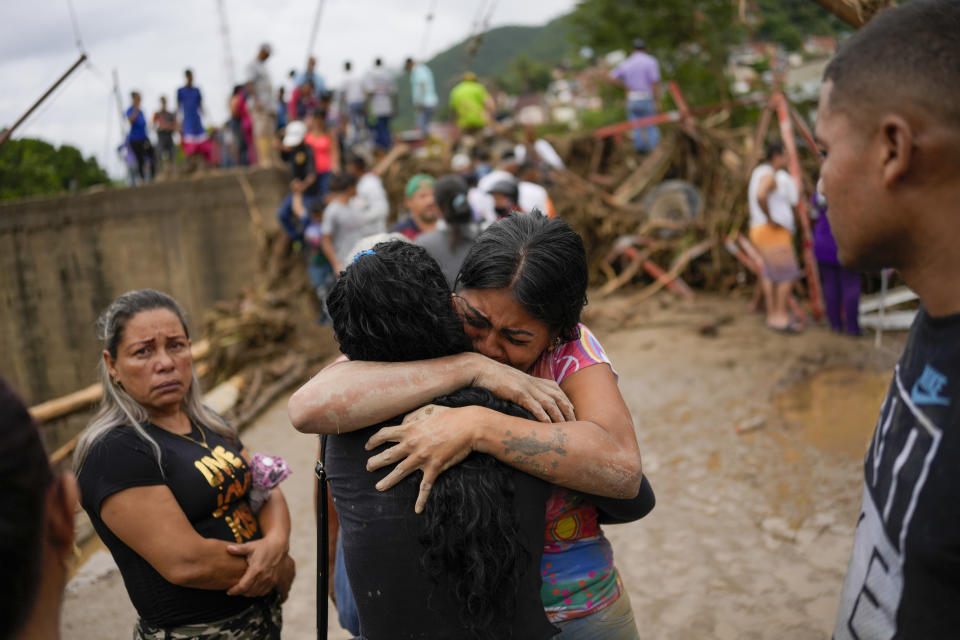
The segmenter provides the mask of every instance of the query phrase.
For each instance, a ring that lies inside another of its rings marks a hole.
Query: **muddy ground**
[[[618,309],[616,301],[591,306],[590,321],[619,372],[621,389],[635,417],[646,472],[657,494],[657,508],[643,521],[606,528],[644,639],[686,639],[690,638],[811,640],[829,638],[858,511],[862,479],[862,457],[904,335],[886,336],[880,350],[870,338],[850,339],[815,327],[796,337],[763,330],[760,317],[748,313],[743,300],[702,296],[692,303],[676,303],[663,293],[624,318],[607,312]],[[283,486],[293,513],[292,553],[298,564],[298,577],[284,610],[286,639],[313,637],[315,558],[311,484],[315,439],[295,433],[286,420],[285,397],[273,405],[243,436],[248,448],[284,455],[296,471]],[[110,557],[87,545],[89,559],[69,587],[61,621],[64,639],[129,638],[135,615]],[[350,637],[333,623],[332,640]]]

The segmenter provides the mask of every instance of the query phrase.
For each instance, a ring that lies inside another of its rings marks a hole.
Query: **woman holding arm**
[[[219,638],[228,631],[232,638],[280,638],[281,623],[280,602],[287,594],[294,575],[294,564],[288,554],[290,525],[289,513],[281,491],[274,489],[257,515],[252,512],[247,498],[251,485],[249,458],[233,428],[200,401],[199,383],[193,368],[188,331],[180,308],[171,297],[153,290],[139,290],[119,296],[101,316],[100,327],[104,350],[99,368],[104,391],[102,407],[80,438],[75,458],[82,503],[95,528],[118,564],[130,597],[139,615],[133,638]]]
[[[618,498],[633,498],[641,487],[642,467],[631,416],[618,390],[614,371],[593,334],[579,322],[587,284],[586,258],[581,239],[563,221],[534,214],[511,216],[489,227],[470,251],[461,270],[455,300],[476,352],[411,363],[342,362],[325,369],[290,398],[290,418],[298,430],[315,433],[335,433],[356,430],[425,404],[434,398],[473,383],[529,409],[540,421],[530,421],[477,407],[448,408],[426,407],[410,415],[402,425],[381,430],[367,445],[371,449],[389,441],[399,443],[368,460],[370,471],[396,462],[396,466],[377,486],[384,491],[417,469],[424,471],[416,509],[421,512],[436,476],[474,451],[488,453],[506,463],[559,486],[548,503],[542,597],[550,619],[564,630],[560,638],[634,638],[638,632],[612,560],[612,549],[597,525],[597,508],[567,489]]]

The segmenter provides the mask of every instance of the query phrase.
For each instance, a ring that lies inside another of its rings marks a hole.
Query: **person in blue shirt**
[[[213,164],[212,144],[202,122],[203,105],[201,92],[193,83],[193,72],[187,68],[184,73],[186,82],[184,86],[179,88],[177,92],[177,103],[181,121],[181,142],[185,157],[189,159],[198,154],[204,158],[208,166]]]
[[[310,55],[305,71],[298,73],[294,79],[295,86],[302,86],[305,82],[310,81],[312,85],[315,96],[319,97],[320,94],[326,90],[325,82],[322,76],[316,72],[316,57]]]
[[[139,92],[133,91],[131,95],[132,105],[126,110],[126,117],[130,126],[127,138],[127,142],[136,160],[138,174],[142,182],[148,181],[147,174],[151,181],[154,176],[155,156],[146,129],[146,120],[140,107],[141,97]]]

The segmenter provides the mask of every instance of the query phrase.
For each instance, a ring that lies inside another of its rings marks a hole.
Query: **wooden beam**
[[[778,118],[784,149],[787,156],[789,172],[793,178],[799,195],[796,211],[799,219],[802,236],[803,266],[807,277],[807,288],[809,293],[811,310],[814,320],[820,321],[824,314],[824,306],[817,262],[814,255],[812,230],[807,209],[807,197],[804,192],[801,167],[799,161],[788,102],[783,92],[777,92],[772,97]]]
[[[860,28],[874,16],[878,11],[897,5],[891,0],[812,0],[819,5],[853,27]]]
[[[34,406],[29,409],[30,416],[37,422],[42,423],[75,412],[99,401],[102,396],[103,390],[100,383],[96,383],[85,388],[62,397],[52,399]],[[210,345],[208,340],[204,339],[194,344],[190,350],[194,360],[199,360],[203,358],[209,353]]]

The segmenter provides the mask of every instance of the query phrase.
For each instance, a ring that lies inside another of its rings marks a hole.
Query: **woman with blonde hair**
[[[223,631],[232,633],[231,638],[280,638],[281,602],[286,597],[294,576],[294,563],[288,554],[290,525],[289,513],[281,491],[274,489],[258,514],[252,511],[248,499],[251,483],[249,456],[232,427],[202,403],[198,380],[193,365],[188,331],[181,308],[168,295],[149,289],[126,293],[115,300],[101,316],[99,326],[103,349],[99,367],[104,394],[101,408],[81,436],[74,459],[82,502],[95,528],[116,561],[139,617],[133,638],[220,638]]]

